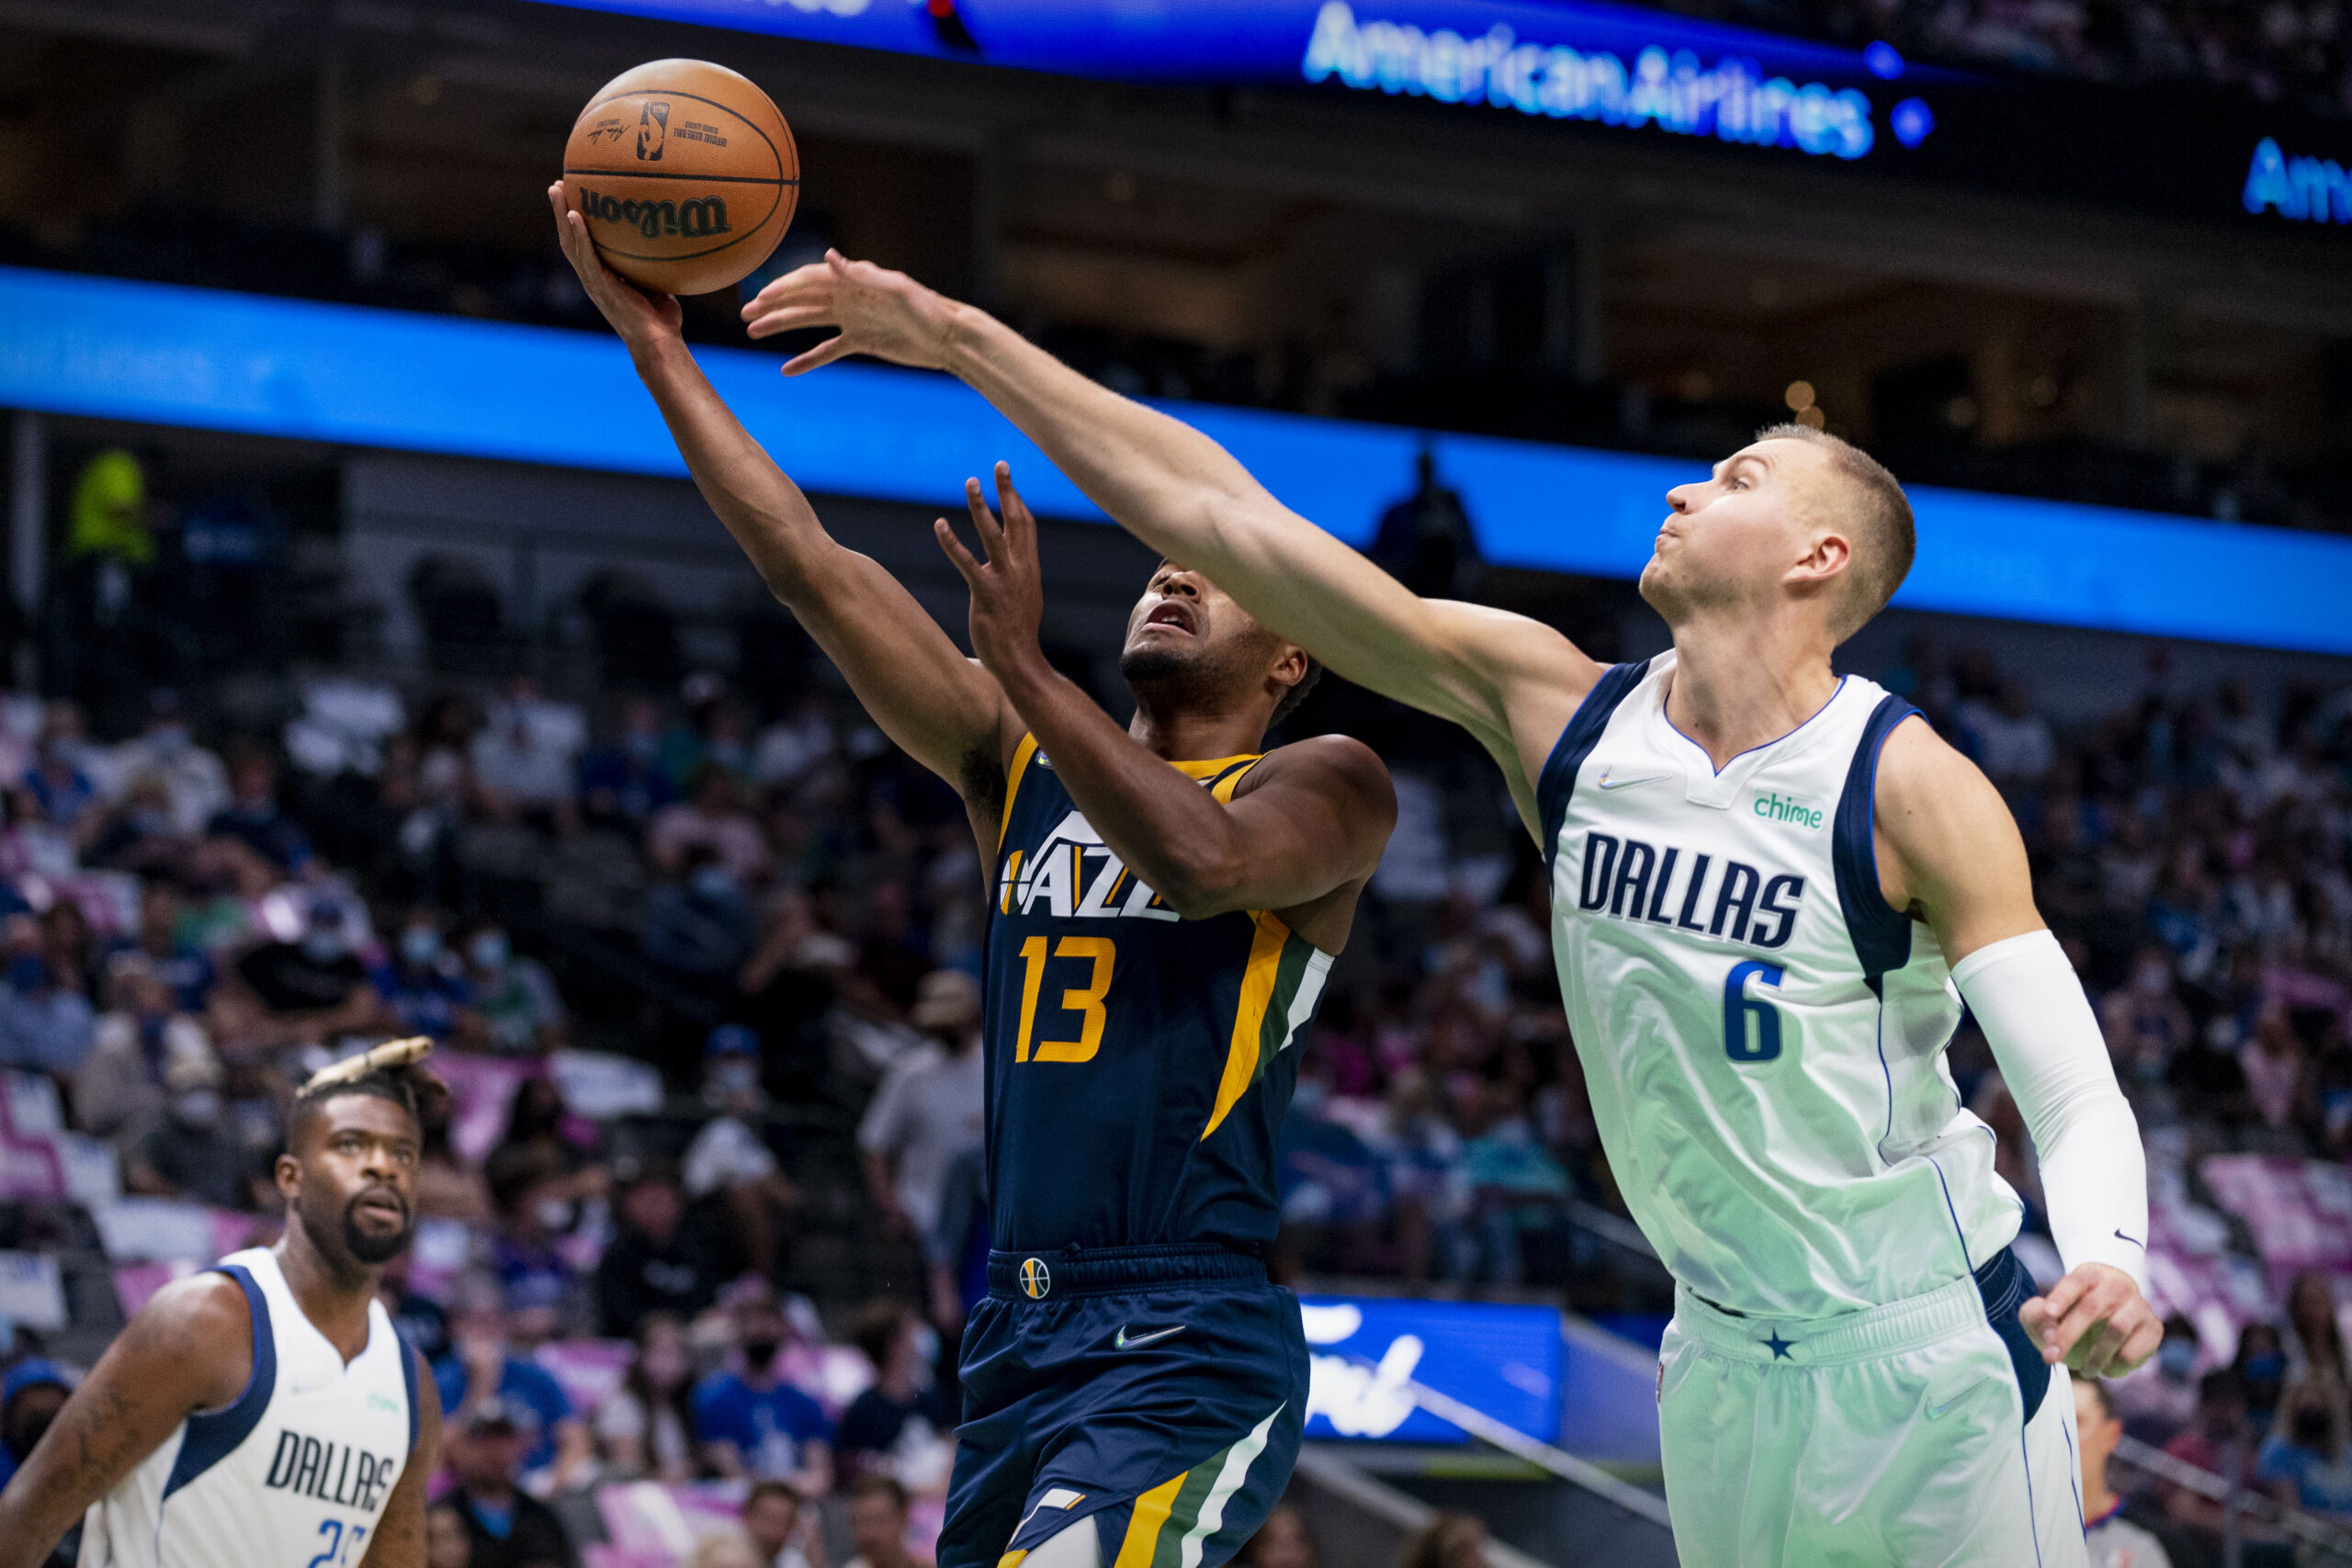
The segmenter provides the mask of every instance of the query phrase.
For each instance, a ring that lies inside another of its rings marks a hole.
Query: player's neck
[[[1704,750],[1718,770],[1740,753],[1770,743],[1792,732],[1822,709],[1839,684],[1829,661],[1830,648],[1811,629],[1772,620],[1702,618],[1675,627],[1676,665],[1667,700],[1667,715],[1677,729]]]
[[[289,1213],[286,1232],[273,1250],[291,1293],[308,1319],[331,1343],[347,1364],[364,1351],[370,1337],[369,1304],[376,1297],[381,1271],[351,1262],[340,1270],[311,1245],[297,1217]]]
[[[2084,1519],[2097,1521],[2115,1506],[2116,1495],[2108,1488],[2103,1472],[2095,1476],[2086,1474],[2084,1478],[2081,1504]]]
[[[1205,761],[1253,754],[1262,750],[1265,727],[1264,716],[1252,704],[1250,712],[1213,711],[1192,707],[1156,708],[1138,694],[1137,708],[1130,725],[1130,736],[1156,755],[1171,761]]]

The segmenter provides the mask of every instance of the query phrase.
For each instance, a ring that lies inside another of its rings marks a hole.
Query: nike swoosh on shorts
[[[1114,1339],[1114,1348],[1123,1350],[1139,1348],[1183,1332],[1185,1325],[1178,1325],[1170,1327],[1131,1337],[1126,1328],[1123,1325]]]

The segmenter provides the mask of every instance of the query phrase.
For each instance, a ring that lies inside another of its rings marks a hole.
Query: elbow
[[[1210,851],[1182,856],[1167,866],[1151,884],[1162,901],[1184,919],[1203,919],[1247,907],[1248,868],[1238,857]]]

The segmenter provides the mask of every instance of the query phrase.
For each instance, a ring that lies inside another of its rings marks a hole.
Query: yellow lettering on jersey
[[[1075,912],[1080,918],[1115,918],[1118,912],[1106,904],[1125,873],[1124,864],[1116,856],[1106,852],[1102,868],[1094,877]]]
[[[1016,1040],[1016,1063],[1027,1062],[1036,1007],[1047,955],[1047,941],[1043,935],[1030,937],[1023,942],[1020,952],[1025,966],[1019,1029]]]
[[[1091,1059],[1099,1050],[1107,1020],[1104,999],[1112,983],[1115,962],[1115,944],[1112,939],[1093,937],[1065,937],[1055,950],[1057,958],[1092,960],[1092,970],[1089,986],[1064,990],[1062,1009],[1081,1013],[1081,1032],[1077,1041],[1039,1042],[1035,1054],[1036,1061],[1078,1063]]]

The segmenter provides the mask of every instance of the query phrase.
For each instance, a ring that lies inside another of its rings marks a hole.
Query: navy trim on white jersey
[[[166,1499],[227,1457],[249,1438],[266,1412],[275,1391],[277,1369],[276,1344],[268,1304],[259,1284],[243,1265],[226,1264],[215,1269],[236,1281],[245,1295],[251,1315],[252,1367],[247,1385],[234,1403],[217,1412],[193,1414],[187,1418],[185,1436],[162,1495]]]
[[[1539,778],[1538,803],[1543,829],[1542,848],[1547,856],[1555,852],[1579,769],[1600,739],[1616,708],[1648,672],[1650,660],[1613,665],[1605,670],[1572,716],[1544,765]]]
[[[1853,755],[1834,818],[1832,856],[1840,907],[1867,984],[1878,993],[1883,976],[1908,964],[1912,942],[1910,917],[1887,904],[1878,874],[1873,835],[1876,767],[1883,746],[1895,726],[1920,711],[1897,695],[1883,697],[1867,720]]]
[[[395,1340],[399,1347],[407,1400],[409,1429],[409,1449],[413,1452],[417,1443],[420,1428],[418,1354],[395,1325],[393,1330]]]

